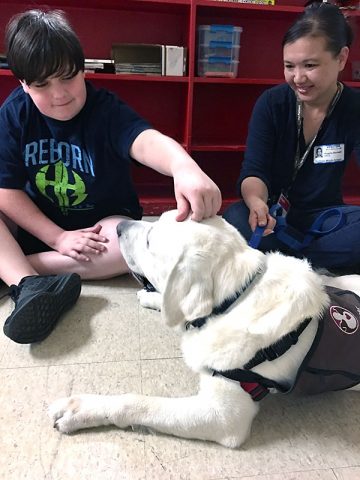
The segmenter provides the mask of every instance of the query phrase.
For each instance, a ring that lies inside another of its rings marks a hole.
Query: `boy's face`
[[[24,82],[20,82],[24,91],[29,95],[40,112],[44,115],[51,118],[62,121],[70,120],[78,114],[84,106],[86,99],[86,87],[84,79],[84,72],[80,71],[72,78],[66,77],[53,76],[49,77],[40,83],[34,82],[28,85]]]

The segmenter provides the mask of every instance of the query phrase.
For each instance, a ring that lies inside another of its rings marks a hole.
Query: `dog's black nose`
[[[125,233],[125,231],[136,221],[134,220],[128,219],[130,220],[125,219],[118,223],[118,224],[116,228],[118,237],[122,237],[120,236]]]
[[[117,233],[118,237],[122,237],[121,236],[123,232],[126,227],[127,220],[122,220],[124,221],[119,222],[117,226]]]
[[[119,224],[118,222],[117,229],[117,234],[119,238],[121,235],[121,224],[124,222],[120,222]]]

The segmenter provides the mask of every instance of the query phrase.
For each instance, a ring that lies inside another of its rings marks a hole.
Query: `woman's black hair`
[[[66,19],[62,11],[56,10],[46,12],[41,10],[30,10],[11,17],[6,29],[5,39],[7,50],[7,62],[15,77],[29,85],[35,81],[40,83],[50,76],[54,75],[71,77],[84,70],[84,54],[79,39]]]
[[[301,15],[288,30],[285,35],[282,42],[283,47],[287,44],[292,43],[301,38],[306,36],[319,37],[325,38],[327,42],[327,50],[331,52],[335,58],[344,46],[350,47],[353,39],[353,33],[351,28],[341,11],[337,6],[326,2],[313,2],[307,7]]]

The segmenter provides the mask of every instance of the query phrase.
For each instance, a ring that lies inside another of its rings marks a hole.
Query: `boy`
[[[0,264],[0,278],[9,285],[19,285],[20,289],[15,290],[15,310],[5,323],[4,333],[14,340],[23,343],[31,343],[44,338],[44,329],[48,335],[59,318],[59,308],[52,308],[61,298],[64,304],[71,305],[77,300],[62,283],[74,283],[74,273],[86,279],[102,279],[129,272],[118,245],[116,226],[124,217],[141,218],[142,211],[130,177],[130,164],[133,159],[166,175],[173,176],[179,221],[184,220],[192,211],[192,219],[199,220],[215,215],[221,206],[221,192],[179,144],[154,129],[116,96],[105,90],[97,90],[84,79],[84,55],[79,41],[62,12],[31,10],[13,17],[6,30],[7,60],[12,71],[22,84],[7,98],[0,111],[0,212],[18,226],[17,240],[10,234],[5,222],[0,222],[0,237],[2,241]],[[39,309],[39,290],[42,303],[46,297],[47,309]],[[32,287],[24,302],[22,298],[27,285]],[[47,291],[55,288],[56,292],[49,296]],[[18,315],[19,306],[26,314]],[[22,330],[26,324],[26,336]]]

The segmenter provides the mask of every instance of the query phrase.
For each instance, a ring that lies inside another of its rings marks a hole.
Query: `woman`
[[[229,207],[223,216],[249,240],[256,227],[266,227],[259,246],[262,251],[279,250],[289,254],[308,257],[314,266],[332,268],[360,265],[360,207],[344,205],[341,189],[343,175],[352,153],[360,160],[360,91],[344,86],[338,79],[346,64],[353,35],[350,27],[338,7],[327,3],[311,4],[290,28],[283,39],[284,72],[286,83],[265,91],[257,101],[251,118],[244,162],[238,183],[243,200]],[[281,208],[269,209],[280,200]],[[323,156],[316,155],[321,150]]]

